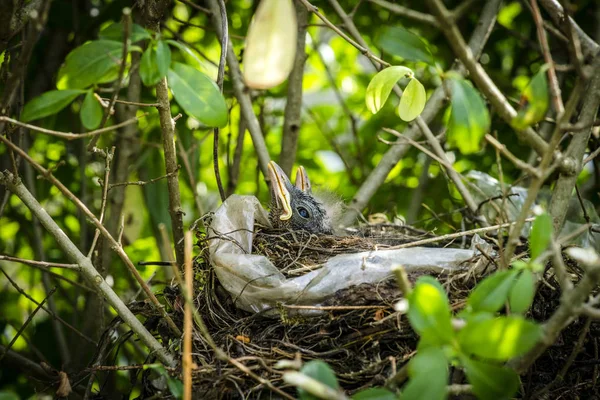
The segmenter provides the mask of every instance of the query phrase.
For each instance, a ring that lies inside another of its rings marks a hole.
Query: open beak
[[[303,166],[299,166],[297,170],[295,184],[296,187],[306,193],[311,193],[311,184],[306,171],[304,167]]]
[[[279,206],[283,209],[283,213],[278,217],[282,220],[288,220],[292,217],[291,196],[286,184],[292,185],[291,183],[286,175],[283,171],[274,161],[270,161],[268,165],[268,171],[271,182],[271,190],[277,204]]]

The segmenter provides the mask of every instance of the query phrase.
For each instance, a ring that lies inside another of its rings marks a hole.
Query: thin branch
[[[56,286],[50,290],[45,298],[39,303],[16,333],[12,340],[10,342],[3,350],[0,354],[0,363],[6,354],[12,347],[16,341],[21,335],[25,328],[26,328],[33,318],[46,302],[56,291]]]
[[[452,17],[451,13],[440,0],[426,0],[426,2],[437,18],[440,26],[455,54],[464,65],[469,72],[472,79],[487,98],[498,113],[506,122],[510,124],[517,113],[508,101],[504,95],[477,61],[472,51],[470,51],[464,39]],[[518,135],[541,155],[547,152],[548,145],[531,127],[518,132]]]
[[[115,103],[127,105],[131,105],[141,107],[157,107],[160,105],[157,103],[143,103],[139,102],[116,99]],[[101,100],[105,101],[109,101],[112,99],[108,98],[101,98]]]
[[[497,149],[510,161],[518,168],[535,177],[540,177],[541,175],[539,171],[535,168],[529,164],[521,160],[509,151],[505,145],[501,143],[494,137],[486,133],[485,139],[493,146]]]
[[[174,359],[144,326],[122,301],[104,279],[98,273],[92,264],[89,258],[82,254],[79,250],[31,194],[22,183],[14,183],[11,175],[11,173],[0,173],[0,181],[8,187],[31,211],[48,231],[55,239],[57,243],[71,260],[80,266],[80,271],[92,286],[98,289],[119,315],[139,337],[157,356],[162,362],[170,366],[175,364]]]
[[[160,180],[168,178],[170,176],[177,174],[180,168],[178,165],[178,169],[172,173],[163,175],[159,177],[153,178],[147,181],[137,181],[123,182],[119,182],[108,185],[108,189],[109,191],[114,188],[116,187],[125,186],[143,186],[154,183]],[[178,143],[180,143],[179,140]]]
[[[341,225],[352,225],[360,213],[367,205],[378,189],[385,181],[388,175],[398,162],[410,149],[410,144],[392,146],[382,157],[377,165],[364,181],[348,205],[348,209],[341,221]],[[490,0],[484,5],[480,19],[469,41],[469,50],[478,58],[493,28],[501,1],[497,0]],[[443,108],[447,100],[447,96],[442,85],[432,93],[420,117],[426,122],[431,122]],[[421,136],[421,130],[416,124],[412,124],[403,132],[403,136],[416,140]],[[462,67],[458,67],[454,70],[462,75],[466,74]]]
[[[192,355],[192,335],[193,331],[192,310],[194,306],[193,302],[186,301],[184,305],[184,329],[182,359],[183,379],[184,391],[183,396],[184,400],[192,400],[192,370],[193,366]],[[193,261],[193,248],[192,231],[187,231],[185,235],[185,281],[186,293],[189,297],[193,292],[193,278],[194,276],[192,267]]]
[[[531,0],[531,6],[533,17],[536,27],[538,39],[540,43],[545,62],[549,66],[548,71],[548,77],[550,84],[550,89],[555,110],[558,116],[564,112],[564,107],[561,95],[561,91],[556,74],[554,62],[550,50],[546,33],[543,27],[543,20],[536,0]]]
[[[307,57],[305,48],[308,17],[308,13],[305,7],[298,2],[294,2],[298,30],[297,35],[295,57],[293,67],[288,78],[288,86],[284,116],[283,131],[281,143],[281,150],[279,158],[279,163],[284,172],[290,177],[292,168],[296,159],[298,142],[301,126],[303,91],[302,87],[303,85],[304,68]]]
[[[147,285],[137,269],[124,251],[122,247],[112,236],[89,209],[87,208],[85,204],[47,170],[29,156],[29,155],[2,136],[0,134],[0,140],[12,148],[18,153],[47,179],[54,185],[86,215],[102,233],[103,237],[107,240],[111,247],[119,256],[136,279],[139,284],[143,287],[146,295],[165,319],[174,332],[180,334],[179,330],[171,318]],[[17,184],[13,182],[12,186],[8,185],[9,189],[14,188],[18,188]],[[61,229],[62,236],[66,237]],[[27,190],[26,194],[31,196]],[[26,187],[22,187],[26,192]],[[12,174],[9,175],[12,180]],[[77,264],[82,265],[78,261]]]
[[[434,16],[428,14],[413,10],[409,8],[383,0],[367,0],[372,3],[376,4],[389,11],[400,16],[435,27],[437,27],[437,22]]]
[[[219,10],[219,14],[221,21],[221,37],[220,41],[221,47],[220,58],[217,77],[217,84],[222,94],[223,88],[224,73],[226,62],[226,57],[229,40],[227,16],[226,8],[223,0],[218,0]],[[225,201],[226,197],[225,191],[222,182],[218,163],[219,159],[218,155],[219,141],[219,128],[215,127],[213,131],[214,134],[213,139],[213,159],[215,176],[222,203]]]
[[[107,153],[105,159],[105,172],[104,179],[102,183],[102,187],[103,189],[102,194],[101,207],[101,211],[99,219],[100,223],[104,223],[104,219],[107,201],[109,186],[110,168],[110,164],[114,156],[115,148],[114,145]],[[87,256],[90,258],[94,250],[100,235],[100,231],[96,228],[94,237]]]
[[[0,255],[0,261],[7,261],[20,263],[33,266],[38,266],[44,268],[52,268],[73,269],[77,269],[80,267],[76,264],[69,264],[57,263],[42,261],[31,260],[15,257],[4,255]]]
[[[51,135],[57,137],[68,140],[73,140],[100,135],[103,133],[110,132],[119,128],[135,123],[142,118],[148,115],[147,113],[127,120],[118,124],[103,128],[87,132],[80,133],[76,133],[56,131],[21,122],[17,120],[4,116],[0,116],[0,121],[9,122],[16,125],[38,132]]]
[[[268,165],[270,158],[259,122],[253,110],[252,103],[248,89],[244,83],[239,63],[230,40],[227,47],[227,62],[235,96],[240,104],[240,110],[242,115],[245,120],[253,141],[259,163],[260,168],[266,181],[268,181]],[[207,0],[210,6],[212,23],[216,30],[218,38],[222,38],[221,23],[219,15],[219,9],[218,0]]]
[[[112,88],[113,92],[100,124],[100,128],[103,128],[106,124],[111,114],[123,82],[125,72],[127,63],[127,56],[129,52],[129,44],[131,33],[132,20],[131,15],[131,10],[128,6],[122,9],[123,31],[123,46],[118,77],[115,81]],[[95,147],[99,137],[94,135],[88,144],[87,149],[90,152]]]

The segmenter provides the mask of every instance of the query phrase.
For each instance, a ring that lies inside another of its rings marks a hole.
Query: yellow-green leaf
[[[548,66],[544,64],[534,76],[529,84],[523,91],[521,99],[521,106],[516,117],[512,121],[512,126],[519,130],[523,130],[536,123],[542,120],[545,116],[549,106],[549,92],[546,74]]]
[[[67,55],[65,62],[61,67],[58,74],[57,89],[84,89],[92,85],[107,82],[116,79],[117,73],[121,60],[123,43],[109,40],[98,40],[89,42],[75,49]]]
[[[372,79],[369,84],[366,91],[365,100],[367,108],[374,114],[375,114],[383,107],[389,96],[394,86],[398,80],[406,76],[412,76],[413,74],[412,70],[403,66],[393,66],[385,69],[376,74]]]
[[[398,109],[398,113],[401,119],[405,121],[411,121],[421,114],[425,106],[426,100],[426,92],[424,87],[417,79],[413,77],[408,84],[401,97]]]
[[[480,149],[480,142],[489,129],[490,123],[490,119],[488,110],[482,98],[475,88],[469,82],[462,79],[451,79],[450,86],[452,92],[451,97],[451,112],[447,135],[449,143],[459,149],[461,153],[466,154],[474,153]]]

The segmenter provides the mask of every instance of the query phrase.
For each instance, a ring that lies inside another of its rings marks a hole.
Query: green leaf
[[[163,41],[158,41],[156,48],[156,57],[158,72],[159,70],[160,79],[167,75],[169,67],[171,63],[171,52],[169,47],[167,43]]]
[[[459,341],[462,351],[466,354],[499,361],[505,361],[509,359],[523,354],[529,350],[540,340],[542,332],[540,326],[517,315],[500,317],[489,320],[469,322],[458,334]]]
[[[389,53],[410,61],[422,61],[430,64],[434,63],[433,57],[428,46],[419,36],[400,26],[384,27],[382,34],[377,38],[376,43],[378,47]]]
[[[519,386],[519,378],[516,372],[506,367],[501,367],[470,359],[466,357],[461,357],[461,362],[464,366],[466,375],[469,383],[473,385],[473,390],[476,396],[480,399],[490,399],[499,400],[511,398],[516,392]]]
[[[535,218],[531,231],[529,241],[531,259],[534,260],[540,256],[545,251],[549,244],[552,236],[553,228],[553,223],[550,215],[544,212]]]
[[[375,115],[384,105],[388,98],[390,93],[398,80],[406,76],[412,76],[413,72],[408,68],[401,66],[392,66],[381,71],[374,76],[367,87],[365,99],[367,108]]]
[[[405,121],[411,121],[421,114],[425,106],[426,100],[426,92],[424,87],[414,76],[410,81],[402,94],[398,109],[398,113],[401,119]]]
[[[101,31],[100,31],[98,35],[100,39],[113,40],[122,42],[123,38],[124,30],[122,23],[113,23]],[[130,38],[131,43],[135,43],[139,41],[151,38],[151,34],[138,24],[133,24],[132,26]]]
[[[454,338],[454,332],[451,323],[451,314],[446,293],[439,282],[434,278],[427,276],[423,276],[418,279],[413,291],[409,297],[409,307],[408,318],[414,330],[429,342],[439,344],[447,344]]]
[[[528,86],[524,90],[521,97],[521,106],[517,114],[513,119],[511,125],[517,129],[523,130],[536,123],[542,120],[546,114],[549,106],[549,92],[546,74],[549,65],[544,65],[532,79]]]
[[[98,40],[89,42],[75,49],[67,55],[65,62],[61,67],[58,74],[57,89],[64,89],[73,88],[76,89],[84,89],[92,85],[108,82],[116,78],[121,60],[123,46],[121,42],[106,40]]]
[[[140,62],[140,77],[145,86],[152,86],[156,85],[161,78],[160,73],[158,68],[157,55],[156,47],[151,45],[146,49],[142,55]]]
[[[477,285],[467,299],[467,305],[470,306],[473,312],[485,311],[490,312],[496,312],[504,305],[507,300],[508,294],[514,282],[517,271],[513,270],[505,270],[503,271],[498,271],[487,277]]]
[[[184,64],[174,63],[172,67],[168,72],[169,85],[173,93],[174,98],[185,111],[188,114],[197,119],[205,125],[213,127],[222,127],[226,126],[228,119],[227,107],[225,101],[216,84],[207,76],[201,72]]]
[[[403,390],[401,399],[412,400],[439,400],[447,398],[447,393],[446,386],[448,378],[448,361],[441,349],[437,348],[427,348],[429,349],[419,350],[417,354],[409,363],[409,372],[410,380]]]
[[[529,308],[533,301],[535,293],[534,279],[532,271],[527,268],[520,273],[509,294],[509,304],[512,313],[518,313],[516,314],[525,313]]]
[[[97,128],[100,124],[103,116],[103,110],[100,104],[96,98],[95,98],[93,90],[89,90],[84,99],[80,112],[80,118],[82,123],[85,128],[89,130],[93,130]]]
[[[459,149],[461,153],[466,154],[477,152],[480,148],[480,143],[485,134],[489,130],[490,122],[489,113],[484,101],[476,89],[472,86],[470,82],[460,79],[450,79],[450,87],[452,92],[451,99],[451,112],[447,135],[449,143]]]
[[[352,400],[397,400],[397,396],[393,393],[383,388],[369,388],[359,392],[352,396]]]
[[[25,106],[21,115],[21,119],[23,122],[27,122],[35,120],[55,114],[71,103],[76,97],[85,92],[84,90],[52,90],[44,93],[28,102]]]
[[[320,360],[314,360],[305,364],[300,371],[306,375],[336,390],[340,390],[339,384],[331,367],[326,363]],[[317,399],[316,397],[308,393],[299,387],[298,390],[299,398],[305,400]]]
[[[20,396],[15,393],[11,391],[4,390],[0,390],[0,400],[20,400]]]
[[[172,40],[166,40],[166,43],[176,47],[181,51],[184,56],[187,56],[186,60],[188,64],[193,64],[189,62],[191,59],[194,65],[191,65],[197,69],[204,68],[205,64],[188,46],[182,43]]]

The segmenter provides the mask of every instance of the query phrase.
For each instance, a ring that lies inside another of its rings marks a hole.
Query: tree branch
[[[383,156],[379,163],[365,180],[351,201],[341,223],[347,226],[353,224],[357,216],[366,206],[380,186],[384,183],[387,176],[403,156],[407,153],[411,147],[409,143],[392,146]],[[478,58],[482,51],[495,23],[501,0],[489,0],[482,10],[480,19],[473,33],[469,42],[470,51]],[[431,95],[420,117],[428,124],[440,112],[446,103],[446,93],[441,85]],[[420,127],[413,123],[401,134],[416,141],[421,135]],[[455,70],[461,74],[465,74],[464,69],[460,67]]]
[[[305,47],[306,35],[308,19],[308,13],[305,7],[298,2],[295,2],[296,15],[298,29],[295,58],[293,68],[288,78],[288,84],[287,99],[284,114],[283,132],[279,162],[280,166],[287,175],[291,177],[291,171],[296,158],[297,148],[301,125],[301,117],[303,93],[302,88],[305,62],[307,58]]]
[[[144,326],[122,301],[104,279],[98,273],[92,264],[90,259],[83,255],[79,250],[25,187],[20,181],[15,183],[11,172],[0,173],[0,182],[8,187],[30,210],[39,220],[46,229],[55,239],[58,244],[72,262],[79,265],[79,270],[89,283],[99,290],[108,302],[144,343],[151,350],[156,353],[157,357],[168,366],[175,366],[175,360]]]

